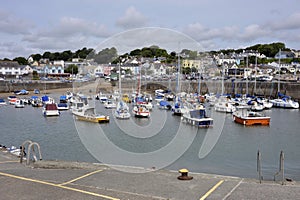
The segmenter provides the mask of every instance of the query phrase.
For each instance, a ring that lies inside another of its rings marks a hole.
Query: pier
[[[300,185],[296,182],[287,182],[283,185],[278,181],[256,180],[210,174],[188,172],[194,179],[184,180],[178,179],[178,171],[157,170],[149,169],[143,173],[126,173],[102,164],[72,162],[60,161],[40,161],[34,162],[29,165],[19,162],[19,158],[1,150],[0,153],[0,186],[1,199],[29,199],[33,200],[37,199],[71,199],[75,200],[84,199],[106,199],[115,200],[119,199],[142,200],[165,200],[169,199],[180,200],[208,199],[212,200],[229,199],[233,200],[246,199],[299,199]]]

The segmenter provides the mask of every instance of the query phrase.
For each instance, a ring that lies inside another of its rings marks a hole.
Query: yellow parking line
[[[94,196],[101,197],[106,199],[115,200],[119,200],[119,199],[108,196],[95,193],[83,190],[78,189],[65,186],[58,184],[56,184],[39,180],[32,179],[14,175],[1,172],[0,171],[0,175],[13,178],[31,182],[38,183],[46,185],[50,185],[51,186],[60,188],[64,189],[78,192]]]
[[[213,187],[203,196],[199,199],[201,200],[204,200],[213,192],[225,181],[223,180],[220,181]]]
[[[86,177],[94,174],[100,172],[104,170],[97,170],[92,172],[79,177],[71,180],[70,181],[59,184],[57,185],[61,185],[60,186],[68,184],[76,181]]]
[[[1,162],[0,163],[0,164],[11,163],[17,163],[21,161],[3,161]]]

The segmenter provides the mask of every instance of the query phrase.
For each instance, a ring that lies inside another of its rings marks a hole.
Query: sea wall
[[[17,82],[1,81],[0,84],[0,92],[12,92],[20,90],[25,89],[29,91],[33,91],[35,89],[39,89],[40,91],[45,90],[63,88],[72,88],[72,83],[64,82],[47,82],[35,81],[21,82]]]
[[[253,82],[247,82],[243,81],[238,83],[226,82],[224,84],[224,93],[229,94],[243,94],[247,93],[247,87],[248,89],[248,94],[258,94],[263,95],[267,97],[276,97],[278,89],[278,82],[257,82],[256,84]],[[34,89],[45,90],[63,88],[72,88],[72,83],[64,82],[43,82],[39,81],[25,82],[16,82],[0,81],[0,92],[11,92],[23,89],[25,89],[29,91],[33,91]],[[281,82],[279,91],[296,99],[300,101],[300,82]],[[152,92],[156,89],[166,89],[168,88],[175,92],[177,85],[175,81],[171,82],[165,81],[159,82],[147,82],[142,84],[141,88],[142,90],[146,89],[150,92]],[[222,93],[222,86],[221,81],[203,81],[200,85],[200,89],[201,93]],[[185,81],[181,83],[181,91],[190,92],[198,92],[199,83],[195,82]],[[132,92],[132,90],[136,84],[135,81],[122,81],[122,90],[128,92]],[[107,89],[112,90],[112,86],[108,87],[106,84]],[[115,85],[118,87],[118,84]]]
[[[296,99],[300,101],[300,82],[281,82],[278,86],[278,82],[248,82],[242,81],[237,83],[231,82],[224,82],[224,93],[229,94],[245,94],[247,93],[252,95],[255,94],[263,95],[267,97],[273,97],[273,98],[277,97],[278,87],[280,87],[279,91]],[[222,93],[222,86],[221,81],[203,81],[200,85],[200,91],[202,94],[207,93]],[[149,91],[153,91],[156,89],[171,89],[172,91],[176,91],[177,84],[174,82],[171,83],[167,82],[150,82],[142,84],[141,89],[145,88]],[[199,83],[197,82],[185,81],[181,83],[181,91],[190,93],[197,92],[199,87]],[[128,88],[132,88],[132,83],[127,83]],[[122,84],[122,88],[125,87],[126,89],[126,84]]]

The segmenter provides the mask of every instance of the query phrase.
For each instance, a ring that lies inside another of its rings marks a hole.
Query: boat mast
[[[254,93],[256,96],[256,86],[257,72],[257,56],[256,54],[255,61],[255,76],[254,89]]]
[[[177,84],[176,91],[177,95],[179,93],[181,89],[180,82],[180,72],[181,74],[180,65],[180,46],[179,44],[178,52],[177,56],[178,56],[177,60],[178,59],[177,63],[178,61],[177,66]]]
[[[177,66],[178,64],[177,69],[178,67],[177,72],[177,84],[176,93],[179,93],[180,91],[180,72],[181,74],[180,70],[181,72],[180,67],[180,53],[178,53],[178,62]]]
[[[248,55],[247,53],[246,62],[246,96],[248,93]]]
[[[200,63],[199,67],[198,71],[199,69],[198,74],[198,96],[200,96],[200,92],[201,82],[201,71],[202,63],[200,59]]]
[[[122,98],[121,85],[121,72],[120,61],[120,59],[118,64],[119,64],[118,68],[119,66],[119,78],[118,76],[119,80],[119,98],[121,99]]]
[[[221,82],[221,86],[222,84],[221,89],[221,95],[224,95],[224,54],[222,54],[222,69]]]
[[[281,57],[281,49],[279,49],[279,58],[278,67],[279,71],[278,84],[278,88],[277,95],[280,91],[280,73],[281,69],[280,65]]]

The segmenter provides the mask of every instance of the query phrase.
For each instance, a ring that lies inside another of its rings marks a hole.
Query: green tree
[[[184,74],[190,74],[191,72],[191,68],[189,67],[184,67],[183,69],[182,67],[181,73]]]
[[[78,73],[78,66],[74,64],[72,64],[68,66],[64,71],[65,73],[76,74]]]
[[[107,48],[102,50],[95,55],[95,62],[97,62],[99,64],[106,64],[111,63],[118,57],[116,48],[114,47],[110,48]]]
[[[42,57],[46,59],[50,59],[51,53],[52,52],[47,51],[45,52],[44,53]]]
[[[132,51],[131,51],[129,55],[132,56],[137,56],[137,57],[141,56],[141,50],[140,49],[136,49]]]
[[[150,48],[143,48],[142,51],[141,56],[144,57],[154,57],[154,55]]]
[[[17,57],[13,59],[13,61],[17,61],[19,64],[20,65],[28,65],[28,63],[27,59],[26,59],[23,57]]]
[[[42,57],[42,55],[40,54],[33,54],[32,57],[34,61],[39,61]]]
[[[34,70],[32,75],[33,75],[32,79],[35,80],[39,80],[39,76],[37,71],[35,70]]]

